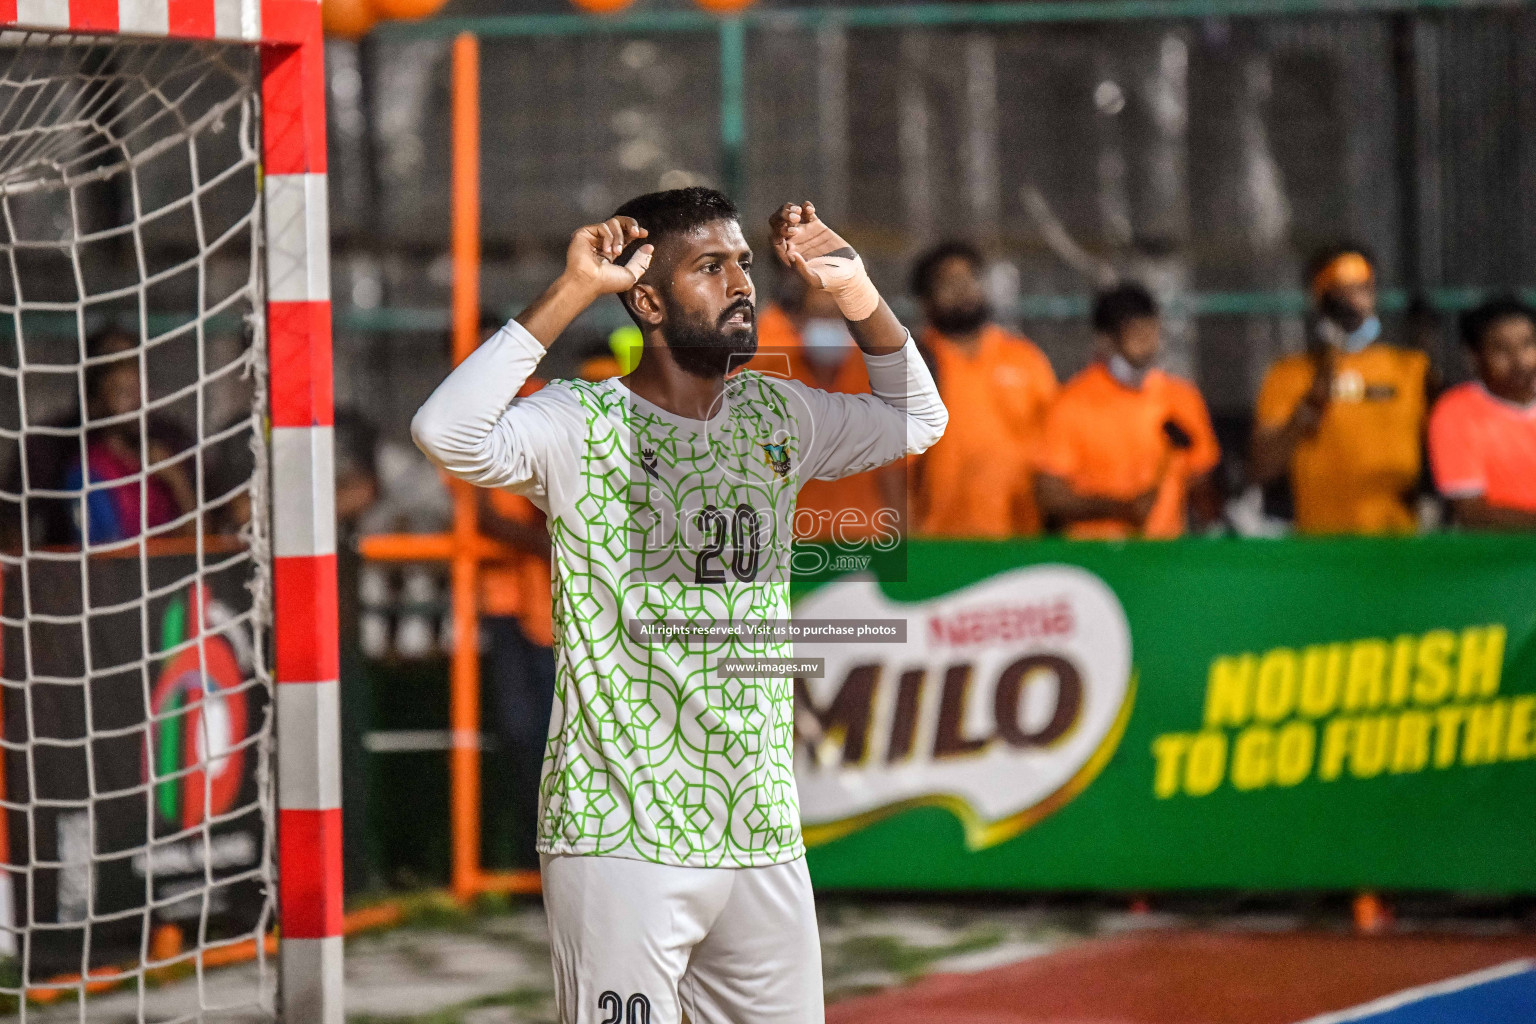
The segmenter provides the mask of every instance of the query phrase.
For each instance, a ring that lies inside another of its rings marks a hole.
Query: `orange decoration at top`
[[[321,7],[323,28],[326,36],[355,40],[365,35],[380,21],[395,20],[419,20],[436,14],[444,5],[447,0],[322,0]]]
[[[698,6],[710,12],[724,14],[735,13],[743,10],[751,5],[754,0],[695,0]]]
[[[323,34],[332,37],[355,40],[368,33],[379,19],[370,0],[322,0],[321,7]]]
[[[615,13],[631,5],[634,0],[572,0],[576,5],[587,13],[602,14],[608,14]]]
[[[444,5],[447,0],[371,0],[372,8],[381,19],[394,20],[418,20],[436,14]]]

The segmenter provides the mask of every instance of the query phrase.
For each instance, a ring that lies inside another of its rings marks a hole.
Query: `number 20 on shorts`
[[[598,999],[599,1008],[608,1014],[600,1024],[650,1024],[650,1001],[644,994],[632,994],[626,1002],[617,992],[606,991]]]

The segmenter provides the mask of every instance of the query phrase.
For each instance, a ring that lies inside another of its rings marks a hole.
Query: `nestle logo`
[[[1075,621],[1070,601],[1064,596],[1047,601],[1028,605],[970,609],[947,616],[933,616],[929,618],[929,637],[931,645],[958,647],[986,643],[1004,643],[1060,637],[1072,634],[1075,630]]]

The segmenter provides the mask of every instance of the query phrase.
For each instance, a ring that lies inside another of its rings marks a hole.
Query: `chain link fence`
[[[1486,289],[1531,286],[1536,223],[1536,14],[1527,5],[1228,17],[1213,3],[1199,16],[999,25],[976,6],[974,23],[912,25],[914,7],[882,28],[870,9],[757,10],[746,25],[739,69],[719,22],[598,22],[572,35],[562,19],[471,22],[482,26],[484,292],[489,307],[508,312],[557,272],[567,234],[639,192],[701,181],[729,188],[741,203],[753,241],[763,242],[767,214],[784,199],[810,197],[861,248],[886,293],[906,297],[906,271],[924,246],[955,235],[978,241],[996,262],[989,280],[998,314],[1039,342],[1065,376],[1090,358],[1085,296],[1111,275],[1139,277],[1169,299],[1167,365],[1198,380],[1218,417],[1244,418],[1266,365],[1301,343],[1299,270],[1314,248],[1348,237],[1379,255],[1390,313],[1421,293],[1441,316],[1388,318],[1397,340],[1428,345],[1450,379],[1464,374],[1445,314]],[[332,185],[343,398],[388,395],[390,423],[401,424],[447,366],[441,326],[451,276],[445,259],[449,205],[447,33],[429,28],[330,45]],[[623,317],[615,302],[589,314],[569,351],[593,346]],[[739,155],[721,142],[735,116],[745,129]],[[733,77],[745,90],[739,112],[726,102]]]

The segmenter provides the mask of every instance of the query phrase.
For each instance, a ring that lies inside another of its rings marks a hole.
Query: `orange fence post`
[[[478,636],[478,583],[481,562],[510,558],[516,551],[478,533],[478,500],[473,486],[456,479],[450,481],[453,515],[450,533],[426,535],[400,534],[365,536],[358,546],[364,558],[376,561],[445,561],[449,563],[453,648],[450,664],[450,821],[452,836],[451,888],[455,897],[464,901],[481,892],[532,894],[541,890],[537,871],[486,873],[480,867],[480,690]],[[455,38],[452,50],[451,140],[452,144],[451,251],[453,274],[451,309],[453,365],[457,366],[474,351],[479,341],[480,197],[479,47],[475,35],[464,32]]]
[[[477,499],[472,486],[455,478],[452,482],[454,543],[451,564],[451,591],[454,645],[450,669],[452,887],[456,898],[467,899],[477,891],[480,868],[480,717],[477,612]],[[451,250],[453,269],[452,300],[452,354],[455,367],[476,348],[479,322],[480,227],[479,220],[479,54],[477,37],[465,32],[456,37],[452,51],[452,175]]]

